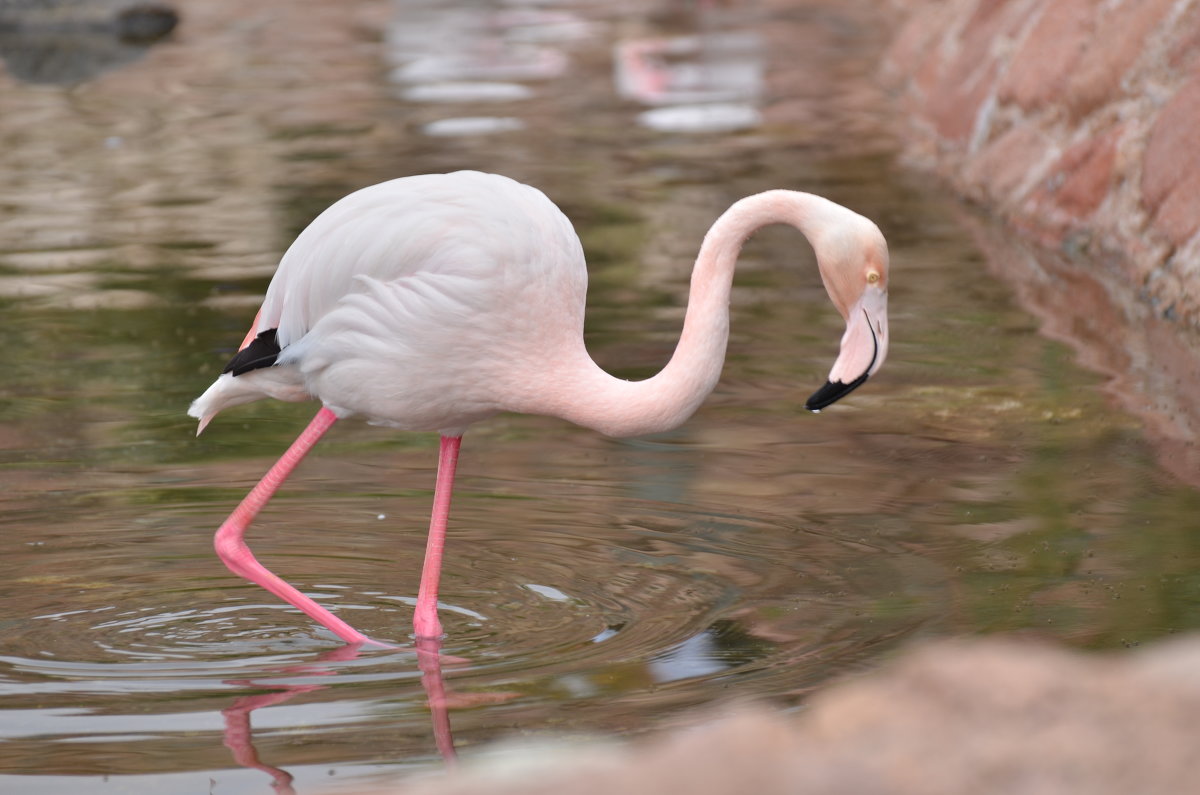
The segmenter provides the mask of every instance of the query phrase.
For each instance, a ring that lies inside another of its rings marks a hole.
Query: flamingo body
[[[282,259],[264,300],[254,333],[277,330],[278,364],[239,376],[225,375],[193,405],[192,415],[207,416],[259,389],[259,396],[293,399],[317,398],[340,417],[358,413],[375,423],[412,431],[443,431],[455,436],[466,426],[519,403],[527,387],[519,374],[542,368],[565,350],[581,349],[587,274],[581,246],[568,219],[539,190],[496,175],[464,172],[399,179],[362,189],[336,202],[299,235]]]
[[[675,428],[692,414],[718,381],[728,337],[728,306],[734,265],[742,243],[759,227],[779,221],[797,226],[812,242],[826,288],[848,327],[828,382],[807,403],[816,411],[857,387],[883,364],[888,344],[886,301],[888,258],[883,237],[871,221],[821,197],[792,191],[770,191],[736,202],[707,233],[694,269],[684,329],[674,355],[661,373],[638,383],[614,378],[595,365],[582,344],[587,273],[581,245],[567,217],[539,190],[498,175],[459,172],[402,178],[359,190],[333,204],[299,235],[281,261],[247,341],[222,375],[188,410],[204,427],[220,409],[265,397],[287,400],[318,399],[324,407],[308,430],[250,496],[218,532],[218,551],[231,569],[280,595],[349,641],[366,639],[256,563],[241,539],[245,527],[312,444],[339,418],[354,414],[397,429],[439,431],[443,438],[434,514],[416,619],[418,637],[437,635],[436,588],[459,438],[468,426],[504,410],[557,416],[614,436],[636,435]]]

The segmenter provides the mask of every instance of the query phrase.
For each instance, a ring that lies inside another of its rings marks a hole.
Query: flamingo
[[[587,272],[581,244],[568,218],[541,191],[503,176],[465,171],[400,178],[364,188],[335,202],[302,231],[283,256],[250,332],[220,376],[188,409],[202,431],[220,410],[267,397],[288,401],[317,399],[322,405],[313,420],[216,532],[215,549],[227,568],[296,607],[348,643],[375,643],[260,564],[243,540],[248,525],[309,450],[338,419],[357,414],[372,423],[410,431],[438,431],[440,443],[433,507],[413,624],[417,639],[442,637],[436,603],[451,496],[463,432],[471,425],[503,411],[555,416],[616,438],[673,430],[691,416],[717,383],[727,345],[732,277],[741,246],[758,228],[775,223],[791,224],[810,240],[828,296],[848,324],[827,381],[804,405],[815,413],[857,388],[883,364],[888,348],[887,297],[889,259],[884,237],[871,220],[815,194],[775,189],[739,200],[718,218],[705,236],[694,267],[682,335],[665,369],[643,381],[627,381],[609,375],[592,361],[583,343]]]

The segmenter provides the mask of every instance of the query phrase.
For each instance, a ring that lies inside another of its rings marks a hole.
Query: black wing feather
[[[254,370],[269,367],[274,365],[281,350],[277,342],[277,329],[270,329],[259,334],[251,343],[236,354],[225,367],[222,373],[231,373],[235,377]]]

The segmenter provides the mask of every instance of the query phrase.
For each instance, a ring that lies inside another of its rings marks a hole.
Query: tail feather
[[[194,400],[187,411],[188,415],[199,420],[197,435],[201,433],[218,413],[224,409],[265,398],[271,398],[292,402],[306,400],[312,398],[302,384],[302,377],[295,368],[288,366],[275,366],[259,370],[253,370],[236,377],[230,372],[223,373],[201,396]]]

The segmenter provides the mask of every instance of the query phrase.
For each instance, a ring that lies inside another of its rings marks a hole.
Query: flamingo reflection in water
[[[255,710],[282,704],[302,694],[323,690],[332,685],[314,683],[296,684],[248,679],[231,679],[224,682],[228,685],[258,690],[267,689],[274,691],[238,697],[233,704],[221,711],[224,722],[223,741],[238,765],[264,772],[272,778],[272,788],[281,795],[295,795],[292,774],[281,768],[262,761],[254,742],[250,716]],[[418,639],[415,645],[418,666],[431,717],[434,740],[438,752],[447,765],[454,764],[456,756],[449,715],[455,697],[447,692],[442,669],[441,641],[436,639]],[[281,667],[271,675],[336,676],[338,672],[333,663],[349,662],[358,658],[362,651],[362,644],[349,644],[320,654],[311,662]],[[516,694],[495,694],[495,699],[506,699]]]

